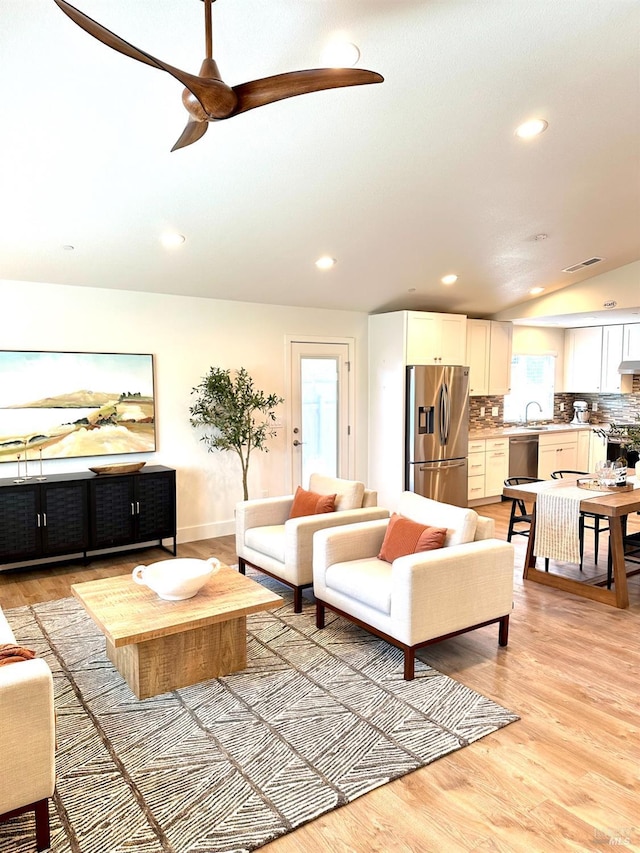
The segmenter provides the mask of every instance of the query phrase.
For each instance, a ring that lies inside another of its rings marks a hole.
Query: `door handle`
[[[298,441],[296,438],[293,442],[293,446],[296,447],[300,446],[305,443]]]

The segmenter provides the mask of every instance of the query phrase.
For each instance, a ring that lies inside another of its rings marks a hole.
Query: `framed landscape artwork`
[[[148,452],[156,450],[154,375],[153,355],[147,354],[81,353],[12,351],[0,350],[0,462],[40,458],[44,459],[65,458]]]

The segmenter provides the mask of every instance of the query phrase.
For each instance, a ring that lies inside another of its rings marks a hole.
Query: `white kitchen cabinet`
[[[469,378],[469,396],[486,396],[489,392],[490,329],[490,321],[469,319],[467,323],[466,344],[467,354],[466,352],[467,363],[470,369]]]
[[[507,438],[502,439],[487,439],[485,459],[485,497],[501,496],[504,486],[504,480],[508,477],[509,457],[509,442]]]
[[[512,322],[480,320],[467,320],[467,362],[470,368],[469,396],[503,395],[510,392],[511,359],[512,355]]]
[[[511,322],[491,321],[490,357],[489,362],[489,395],[505,395],[510,393],[511,377],[512,345],[513,324]]]
[[[508,461],[509,445],[507,438],[473,439],[469,441],[468,470],[468,501],[482,501],[487,502],[488,499],[495,499],[502,495],[504,480],[508,475]]]
[[[603,327],[592,327],[565,329],[565,391],[571,393],[600,392],[602,352],[602,337]]]
[[[552,471],[561,470],[578,470],[578,432],[573,432],[565,432],[541,433],[539,437],[538,462],[538,478],[543,479],[550,479]]]
[[[593,429],[589,433],[590,438],[589,451],[589,456],[588,469],[589,473],[595,473],[597,462],[605,460],[607,453],[607,442],[606,438],[598,434]]]
[[[409,311],[411,312],[400,312],[406,314],[406,364],[428,365],[433,364],[441,364],[466,365],[466,329],[467,319],[465,315],[445,314]]]
[[[468,445],[468,453],[470,457],[473,454],[482,453],[483,457],[486,449],[486,439],[471,439],[470,437]]]
[[[614,325],[603,327],[602,350],[601,381],[600,389],[601,393],[620,393],[622,386],[622,376],[618,371],[619,365],[623,358],[623,325]]]
[[[475,446],[482,445],[482,451],[469,452],[468,461],[468,501],[483,499],[485,495],[485,441],[474,442]]]
[[[589,459],[590,453],[590,442],[591,430],[581,430],[577,432],[577,452],[576,469],[588,473],[591,471]]]
[[[625,360],[636,360],[640,359],[640,323],[628,324],[624,326],[623,335],[624,340],[623,347],[623,356]]]

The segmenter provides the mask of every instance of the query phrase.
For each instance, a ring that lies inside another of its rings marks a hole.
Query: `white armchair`
[[[499,622],[499,646],[507,646],[509,617],[512,608],[514,549],[511,544],[494,538],[494,521],[480,516],[473,510],[442,504],[406,491],[401,497],[397,513],[419,523],[447,529],[444,548],[401,556],[390,563],[378,559],[389,521],[375,521],[353,525],[346,528],[320,531],[314,535],[313,585],[316,602],[316,624],[319,629],[324,627],[325,607],[348,619],[404,651],[404,679],[414,678],[415,649],[495,622]]]
[[[55,730],[52,674],[46,662],[38,658],[0,667],[0,760],[2,767],[0,774],[0,821],[4,821],[28,811],[35,811],[36,845],[38,851],[49,849],[50,843],[48,800],[53,794],[55,783]],[[4,615],[0,609],[0,644],[17,642]]]
[[[308,490],[323,495],[336,494],[336,511],[288,519],[294,495],[239,502],[236,507],[236,548],[240,573],[244,573],[247,564],[294,588],[294,612],[302,612],[302,590],[312,586],[312,553],[314,532],[327,528],[352,524],[356,522],[389,518],[389,511],[376,506],[378,493],[365,488],[362,482],[328,477],[312,473]]]

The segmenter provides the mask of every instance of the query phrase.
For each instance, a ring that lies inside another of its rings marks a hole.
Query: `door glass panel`
[[[301,357],[300,364],[302,415],[302,482],[308,484],[310,474],[315,472],[331,476],[338,476],[338,420],[339,406],[338,359],[332,358]]]
[[[350,426],[353,375],[350,370],[351,358],[350,342],[344,341],[304,341],[292,339],[290,345],[291,381],[287,416],[290,424],[291,460],[291,487],[294,492],[298,484],[308,489],[310,474],[315,472],[353,480],[354,440]]]

